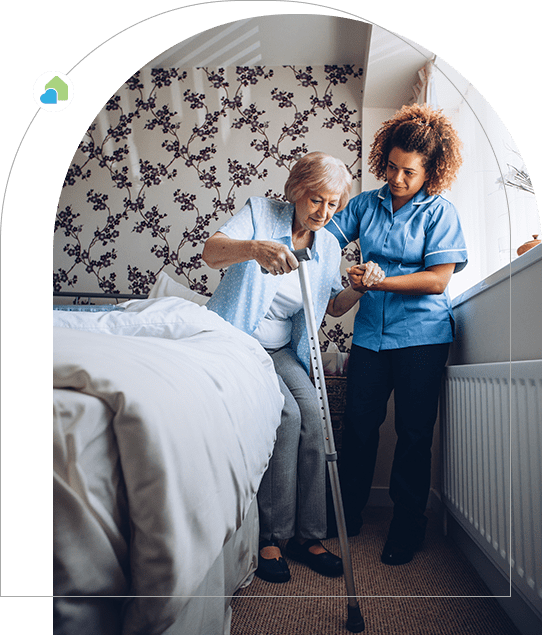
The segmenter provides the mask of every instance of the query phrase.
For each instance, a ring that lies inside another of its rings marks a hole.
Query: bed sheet
[[[111,545],[106,564],[112,568],[107,577],[116,591],[128,586],[132,597],[124,614],[124,633],[162,633],[172,626],[190,596],[199,588],[223,547],[243,524],[271,455],[283,401],[271,360],[257,342],[203,307],[176,297],[127,302],[123,311],[87,314],[56,312],[54,334],[54,388],[98,399],[104,406],[103,417],[110,417],[113,440],[100,430],[94,435],[84,430],[86,417],[72,417],[68,432],[60,425],[61,434],[55,437],[56,488],[89,512],[80,522],[94,525],[96,535]],[[74,581],[66,571],[55,579],[55,594],[82,584],[89,589],[96,580],[90,566],[83,579]],[[126,529],[116,509],[126,501],[130,526],[129,571],[126,567]],[[101,457],[84,462],[96,452]],[[95,446],[100,444],[107,446],[103,453]],[[104,503],[103,488],[110,488]]]

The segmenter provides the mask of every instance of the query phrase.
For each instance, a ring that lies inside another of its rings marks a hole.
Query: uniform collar
[[[382,206],[389,212],[393,215],[392,200],[391,193],[387,183],[378,191],[378,197],[382,202]]]
[[[382,201],[383,207],[393,214],[392,199],[391,192],[387,183],[378,191],[378,196]],[[431,202],[436,196],[434,195],[430,196],[426,193],[425,188],[422,188],[404,207],[410,204],[414,206],[422,205]]]

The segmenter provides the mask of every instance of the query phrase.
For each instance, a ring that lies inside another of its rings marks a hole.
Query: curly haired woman
[[[384,564],[397,565],[411,561],[424,539],[427,520],[425,512],[430,487],[431,449],[441,380],[454,330],[452,308],[446,289],[453,273],[462,270],[467,262],[467,253],[457,211],[441,194],[454,180],[461,164],[461,143],[450,122],[442,113],[426,105],[415,104],[401,109],[377,131],[368,158],[371,173],[387,183],[380,189],[357,195],[327,226],[343,246],[358,238],[364,258],[377,262],[387,275],[383,281],[372,286],[361,298],[355,320],[353,343],[349,360],[346,416],[340,470],[349,535],[358,534],[362,524],[362,512],[369,498],[379,441],[379,428],[385,419],[389,397],[394,390],[396,442],[389,492],[394,505],[393,516],[381,558]],[[351,285],[356,289],[351,272]]]

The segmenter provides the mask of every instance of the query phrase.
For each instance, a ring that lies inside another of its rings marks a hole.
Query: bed
[[[54,311],[54,633],[65,635],[155,634],[186,635],[229,633],[231,594],[250,582],[258,560],[258,515],[255,495],[272,452],[283,401],[271,360],[258,343],[203,306],[206,300],[163,275],[145,299],[129,300],[118,305]]]

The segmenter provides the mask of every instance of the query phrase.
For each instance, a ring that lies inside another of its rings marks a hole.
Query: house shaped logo
[[[40,97],[40,101],[44,104],[55,104],[61,101],[67,101],[69,97],[69,88],[66,82],[65,82],[57,75],[45,85],[45,92]]]
[[[74,92],[73,83],[67,75],[56,72],[43,73],[35,82],[34,87],[34,99],[41,109],[53,112],[57,112],[64,109],[70,104],[73,99]]]

